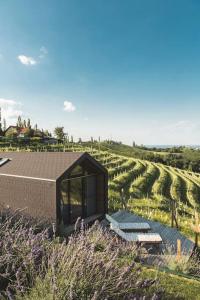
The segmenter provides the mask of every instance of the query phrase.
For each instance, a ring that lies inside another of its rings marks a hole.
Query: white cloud
[[[34,57],[27,56],[23,54],[17,56],[17,59],[24,65],[28,66],[32,66],[37,64],[40,63],[41,60],[45,58],[48,53],[48,51],[46,47],[42,46],[40,49],[40,55],[38,55],[37,59],[33,58]]]
[[[5,119],[14,119],[18,117],[19,115],[22,116],[23,114],[22,110],[13,109],[12,107],[9,107],[5,110],[2,109],[2,114]]]
[[[22,104],[21,103],[14,100],[2,98],[0,98],[0,106],[2,110],[2,117],[8,119],[6,120],[16,118],[20,115],[23,115],[23,113],[21,109]]]
[[[21,63],[28,66],[36,65],[37,63],[37,62],[34,58],[23,55],[19,55],[18,58]]]
[[[71,103],[73,102],[68,101],[64,101],[64,110],[68,112],[72,112],[76,110],[76,107]]]
[[[10,106],[14,106],[18,104],[20,104],[14,100],[4,99],[6,98],[0,98],[0,105],[1,107]]]

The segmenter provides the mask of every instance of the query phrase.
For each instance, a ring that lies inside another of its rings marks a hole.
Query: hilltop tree
[[[55,134],[57,138],[62,140],[63,139],[65,135],[64,131],[64,127],[56,127],[54,130],[54,134]]]
[[[45,130],[44,132],[44,136],[49,137],[50,137],[50,134],[48,130]]]
[[[31,125],[30,118],[28,118],[27,123],[27,127],[31,129]]]
[[[18,128],[27,128],[31,129],[31,122],[29,117],[26,122],[25,118],[23,121],[22,118],[19,114],[16,125]]]
[[[24,136],[27,137],[32,137],[34,133],[33,129],[26,127],[24,130]]]
[[[7,128],[6,119],[4,117],[3,122],[3,131],[5,132]]]
[[[38,129],[38,125],[36,123],[34,126],[34,130],[37,131]]]
[[[67,144],[69,141],[69,137],[68,133],[64,133],[64,140]]]
[[[23,124],[21,116],[19,114],[16,126],[20,128],[23,127]]]

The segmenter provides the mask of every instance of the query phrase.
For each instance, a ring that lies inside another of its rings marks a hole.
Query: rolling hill
[[[101,146],[101,149],[91,145],[81,144],[74,143],[65,145],[61,144],[35,147],[28,147],[19,149],[12,147],[1,148],[1,151],[12,151],[16,150],[27,151],[86,151],[107,168],[109,176],[109,208],[111,212],[122,208],[122,202],[130,210],[144,217],[163,223],[167,225],[171,225],[171,220],[172,208],[176,214],[179,230],[188,237],[194,239],[194,234],[191,228],[194,219],[194,212],[200,210],[200,174],[169,166],[158,162],[154,162],[138,158],[136,153],[135,157],[126,155],[119,155],[121,147],[114,149],[109,149]]]

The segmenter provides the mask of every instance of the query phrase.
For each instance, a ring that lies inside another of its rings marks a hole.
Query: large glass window
[[[92,174],[91,172],[87,170],[82,168],[82,166],[78,165],[73,169],[68,178],[64,179],[61,184],[61,190],[60,188],[61,196],[61,210],[62,220],[65,225],[75,223],[78,217],[84,218],[92,215],[96,213],[96,183],[97,179],[96,178],[96,174]]]
[[[86,212],[87,216],[88,216],[92,215],[96,213],[96,176],[89,176],[85,178],[85,198]]]
[[[71,217],[71,221],[72,223],[76,222],[77,218],[79,217],[83,217],[83,209],[82,211],[83,203],[83,191],[82,178],[74,178],[70,180],[70,204],[71,212],[70,210]]]
[[[60,202],[61,208],[61,213],[62,219],[64,224],[69,224],[70,220],[70,210],[69,193],[69,183],[66,179],[65,181],[62,181],[61,186],[61,204]]]
[[[83,170],[82,166],[78,165],[71,171],[70,175],[73,176],[79,176],[83,175]]]

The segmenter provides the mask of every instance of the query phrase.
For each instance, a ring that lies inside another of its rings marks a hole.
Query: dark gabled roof
[[[5,131],[5,134],[10,128],[17,129],[18,129],[18,127],[14,125],[10,125]]]
[[[0,167],[0,176],[6,175],[8,176],[12,176],[36,178],[45,179],[56,180],[65,172],[73,166],[73,165],[84,157],[89,159],[99,168],[104,171],[106,170],[95,160],[87,153],[73,152],[0,152],[0,158],[9,158],[10,160],[5,164]]]

